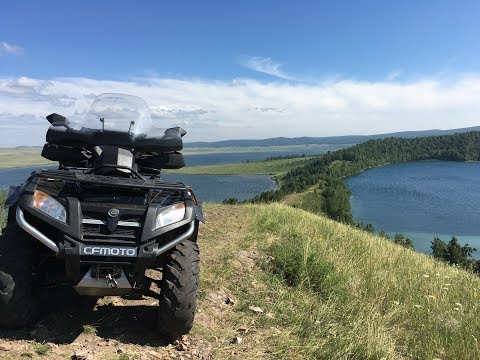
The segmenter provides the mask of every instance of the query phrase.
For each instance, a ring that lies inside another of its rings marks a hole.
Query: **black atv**
[[[199,221],[203,221],[202,209],[191,188],[181,183],[167,182],[160,178],[161,169],[178,169],[185,165],[182,153],[184,130],[180,127],[167,129],[160,137],[152,135],[152,121],[146,104],[141,98],[120,94],[102,94],[95,98],[83,122],[77,125],[57,113],[46,116],[50,124],[42,154],[44,158],[59,162],[58,170],[40,170],[33,172],[22,186],[11,187],[7,197],[8,219],[0,239],[0,328],[12,328],[24,326],[35,319],[38,309],[38,293],[45,287],[71,286],[81,295],[97,297],[126,295],[135,293],[159,299],[158,331],[163,335],[173,339],[191,330],[194,318],[199,277],[199,250],[197,244]],[[161,276],[149,276],[156,271],[161,272]]]

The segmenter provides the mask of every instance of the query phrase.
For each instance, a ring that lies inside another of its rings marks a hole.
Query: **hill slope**
[[[304,211],[277,204],[264,205],[232,206],[208,205],[205,209],[207,224],[201,227],[200,242],[202,264],[200,302],[193,332],[176,347],[168,346],[151,332],[154,322],[155,300],[130,301],[118,298],[107,298],[100,301],[92,315],[81,312],[76,305],[55,301],[56,311],[46,315],[43,321],[27,331],[0,332],[0,358],[20,358],[22,353],[35,357],[39,345],[30,341],[49,341],[51,348],[47,354],[52,358],[66,358],[78,349],[95,351],[97,358],[109,359],[185,357],[193,358],[290,359],[320,358],[391,359],[412,358],[468,359],[480,356],[477,340],[480,328],[480,278],[356,229]],[[96,334],[88,327],[82,331],[82,324],[93,324]]]

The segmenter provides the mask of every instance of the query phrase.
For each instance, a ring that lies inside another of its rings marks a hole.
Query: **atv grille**
[[[114,234],[117,235],[134,236],[135,236],[137,232],[135,229],[127,228],[117,228]]]
[[[91,224],[82,224],[82,231],[84,235],[95,234],[101,234],[101,225]]]
[[[121,219],[121,221],[130,222],[140,222],[142,221],[142,217],[138,216],[132,216],[126,215],[128,216],[123,216],[119,219]]]
[[[140,236],[141,228],[134,228],[130,227],[118,226],[113,232],[109,232],[107,226],[102,224],[88,224],[82,223],[82,231],[84,239],[103,238],[124,238],[135,239]]]

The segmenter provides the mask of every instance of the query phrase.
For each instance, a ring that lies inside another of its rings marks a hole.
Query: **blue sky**
[[[80,112],[91,95],[104,91],[129,92],[146,98],[162,125],[180,124],[192,128],[192,139],[213,140],[226,138],[312,135],[316,136],[478,125],[479,106],[480,42],[480,1],[340,1],[332,2],[310,1],[84,1],[78,2],[58,1],[0,2],[0,130],[11,131],[12,137],[7,145],[36,141],[43,128],[39,121],[41,111]],[[23,126],[11,126],[11,118],[21,119]]]

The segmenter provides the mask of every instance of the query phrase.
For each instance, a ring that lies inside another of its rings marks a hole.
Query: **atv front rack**
[[[94,184],[98,186],[105,186],[119,188],[145,188],[143,189],[159,188],[169,190],[189,190],[189,188],[182,183],[176,182],[169,182],[158,179],[145,179],[125,178],[121,178],[110,176],[86,174],[86,173],[69,171],[39,170],[32,173],[32,177],[38,177],[46,179],[52,179],[61,180],[67,182],[76,182],[90,184]]]

